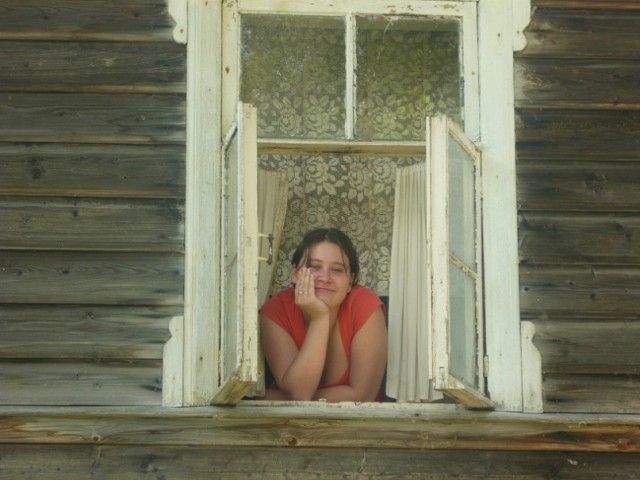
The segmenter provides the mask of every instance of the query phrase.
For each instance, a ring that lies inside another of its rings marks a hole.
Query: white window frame
[[[513,50],[524,46],[522,31],[528,22],[530,7],[529,0],[480,0],[440,1],[416,0],[388,4],[388,14],[412,14],[417,7],[427,9],[432,7],[462,9],[477,6],[478,64],[478,135],[466,131],[475,140],[479,140],[483,149],[483,224],[485,311],[487,327],[486,353],[489,360],[488,391],[498,410],[523,411],[522,372],[518,290],[518,267],[515,174],[515,140],[513,68]],[[219,193],[220,139],[232,121],[222,113],[234,111],[227,104],[237,98],[227,90],[226,79],[238,75],[237,66],[223,62],[225,55],[221,50],[223,31],[230,26],[222,20],[223,4],[233,0],[188,0],[187,85],[187,158],[185,241],[185,308],[182,345],[183,373],[181,381],[171,382],[177,390],[182,386],[181,405],[208,405],[218,382],[216,361],[218,356],[216,326],[220,310],[219,298],[212,294],[219,284],[219,259],[214,257],[220,246],[216,222],[220,214]],[[274,0],[240,0],[244,6],[256,4],[274,14],[281,5],[293,5],[309,14],[335,9],[333,0],[278,1]],[[343,1],[352,10],[365,11],[372,2],[365,0]],[[179,398],[178,394],[167,397]]]

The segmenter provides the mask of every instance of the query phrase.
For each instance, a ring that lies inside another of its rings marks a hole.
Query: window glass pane
[[[475,282],[450,262],[449,273],[450,271],[450,373],[470,386],[477,388],[477,356],[476,311]]]
[[[451,252],[462,261],[471,269],[476,271],[475,252],[475,216],[474,171],[473,159],[452,136],[448,136],[448,142],[449,206],[449,242]]]
[[[259,155],[260,166],[265,168],[286,170],[289,178],[288,201],[281,247],[278,253],[272,291],[277,291],[289,285],[292,253],[306,231],[319,227],[336,227],[345,231],[351,238],[359,254],[360,260],[360,283],[374,290],[380,295],[388,295],[389,273],[393,224],[396,167],[424,162],[424,158],[329,154],[321,155]]]
[[[444,113],[460,122],[462,105],[460,78],[460,44],[459,23],[453,19],[421,18],[414,19],[384,16],[371,16],[357,18],[356,129],[356,137],[362,139],[420,140],[424,138],[426,116]]]
[[[302,137],[321,138],[344,137],[345,107],[345,28],[343,18],[282,15],[243,15],[242,20],[242,39],[241,58],[242,64],[241,101],[255,105],[258,110],[258,135],[264,137]]]

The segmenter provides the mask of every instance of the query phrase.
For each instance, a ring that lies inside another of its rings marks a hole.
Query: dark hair
[[[357,283],[360,265],[357,252],[352,242],[346,233],[338,229],[332,228],[320,228],[308,231],[296,248],[291,259],[292,265],[298,266],[306,251],[307,252],[315,245],[324,241],[330,242],[338,246],[348,259],[350,272],[353,276],[353,284]]]

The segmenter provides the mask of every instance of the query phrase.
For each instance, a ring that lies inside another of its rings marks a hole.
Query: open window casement
[[[222,216],[220,224],[221,238],[221,282],[220,286],[221,314],[219,324],[219,384],[213,398],[214,404],[233,404],[242,399],[259,380],[258,298],[258,257],[259,245],[257,191],[257,164],[256,109],[250,105],[239,103],[237,109],[237,118],[224,139],[222,157]]]
[[[427,163],[430,170],[431,262],[432,327],[433,371],[435,388],[470,408],[493,408],[493,404],[485,394],[484,342],[481,235],[480,151],[466,136],[462,130],[444,116],[430,117],[427,122]]]

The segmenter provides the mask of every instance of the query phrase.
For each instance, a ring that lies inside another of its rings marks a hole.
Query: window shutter
[[[432,266],[431,274],[433,343],[433,371],[435,388],[470,408],[493,408],[493,403],[484,395],[484,333],[482,296],[481,209],[480,181],[481,163],[480,151],[455,124],[443,116],[429,118],[427,122],[427,161],[430,171]]]
[[[257,195],[257,120],[256,110],[253,106],[239,103],[236,121],[224,140],[222,162],[222,215],[220,228],[221,234],[221,275],[220,296],[221,300],[219,372],[220,382],[212,403],[233,404],[241,400],[258,380],[258,240]]]

